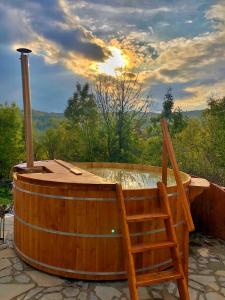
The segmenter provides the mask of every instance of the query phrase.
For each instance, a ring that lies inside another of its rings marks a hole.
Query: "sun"
[[[97,69],[98,73],[102,73],[107,75],[114,76],[119,72],[119,69],[122,69],[128,66],[128,59],[126,55],[122,52],[122,50],[116,47],[112,46],[110,46],[109,49],[111,53],[111,55],[105,62],[97,64]]]

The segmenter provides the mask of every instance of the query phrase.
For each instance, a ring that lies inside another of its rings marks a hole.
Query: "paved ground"
[[[13,218],[7,218],[7,245],[0,245],[0,300],[61,300],[65,299],[70,300],[74,299],[83,300],[114,300],[118,299],[123,300],[129,299],[129,294],[126,281],[101,283],[103,282],[86,282],[73,280],[69,280],[45,274],[30,267],[19,259],[16,255],[13,249],[12,235],[13,227]],[[225,300],[225,241],[215,239],[198,234],[191,235],[190,252],[190,264],[189,268],[190,276],[189,284],[190,290],[191,300]],[[166,284],[152,287],[139,289],[141,300],[165,299],[170,300],[178,299],[178,294],[175,283],[170,282]]]

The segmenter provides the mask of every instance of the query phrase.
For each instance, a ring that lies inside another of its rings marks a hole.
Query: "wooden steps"
[[[141,222],[150,221],[156,219],[167,219],[169,218],[168,214],[160,213],[156,213],[152,214],[144,214],[130,215],[126,217],[126,219],[128,223],[135,222]]]
[[[181,260],[179,247],[175,229],[167,193],[164,183],[158,181],[157,185],[159,190],[159,197],[161,212],[152,214],[145,214],[127,215],[126,212],[125,202],[121,185],[119,184],[116,185],[117,198],[121,215],[122,230],[125,249],[125,254],[127,258],[128,278],[131,300],[138,300],[138,287],[156,284],[165,281],[176,280],[181,300],[190,300],[188,289],[187,280],[185,277],[182,262]],[[137,253],[141,253],[154,251],[169,248],[171,257],[173,264],[173,269],[171,270],[153,272],[149,272],[141,274],[136,274],[134,257]],[[167,241],[162,241],[150,243],[142,242],[132,245],[129,228],[129,223],[142,222],[153,222],[159,220],[164,221],[167,237]]]
[[[136,244],[131,247],[131,252],[134,253],[140,253],[152,250],[164,249],[167,248],[176,247],[176,243],[172,241],[167,241],[163,242],[147,243]]]
[[[174,223],[166,188],[167,182],[167,162],[169,157],[174,172],[174,176],[177,184],[178,198],[182,206],[187,228],[190,231],[194,230],[194,226],[188,201],[186,195],[176,159],[168,129],[166,120],[161,120],[161,124],[163,133],[163,146],[162,169],[162,182],[157,183],[161,211],[157,213],[126,215],[126,209],[125,202],[121,185],[116,183],[116,190],[118,203],[121,215],[121,221],[125,253],[127,260],[128,281],[129,285],[131,300],[139,300],[137,288],[143,286],[150,285],[170,280],[176,280],[181,300],[190,300],[187,279],[187,264],[184,264],[184,268],[183,268],[176,231],[174,227]],[[138,253],[148,252],[169,248],[171,257],[173,264],[173,270],[150,272],[138,275],[136,273],[134,256]],[[132,240],[130,234],[129,227],[130,223],[145,222],[152,222],[160,220],[164,222],[167,240],[158,242],[150,243],[140,242],[137,244],[132,245]]]
[[[178,272],[174,270],[170,270],[168,271],[164,271],[152,273],[137,275],[136,278],[136,286],[138,287],[142,287],[147,285],[160,283],[160,282],[173,280],[182,279],[183,277],[180,272]]]

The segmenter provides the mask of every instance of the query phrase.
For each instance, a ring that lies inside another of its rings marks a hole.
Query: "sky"
[[[29,57],[32,106],[35,110],[51,112],[63,112],[66,106],[68,98],[72,95],[77,81],[83,83],[87,81],[92,82],[98,73],[103,73],[113,76],[122,68],[138,74],[139,78],[143,81],[145,92],[151,95],[153,102],[152,110],[161,111],[164,93],[171,86],[175,100],[175,105],[185,111],[205,108],[210,97],[220,97],[225,95],[225,0],[156,0],[28,0],[0,0],[0,103],[15,102],[22,108],[21,72],[20,68],[19,53],[15,50],[22,46],[33,50]]]

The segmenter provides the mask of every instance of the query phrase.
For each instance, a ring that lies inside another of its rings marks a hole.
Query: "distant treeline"
[[[64,113],[46,112],[42,111],[32,110],[32,115],[33,125],[37,131],[44,131],[47,129],[52,127],[52,122],[57,122],[57,119],[60,123],[64,117]],[[196,118],[200,117],[204,110],[195,110],[191,111],[182,111],[183,116],[185,116],[191,118]],[[147,117],[150,119],[154,117],[156,117],[160,115],[161,114],[153,112],[155,113],[150,112]],[[23,115],[23,111],[21,111],[22,116]]]
[[[88,83],[82,85],[77,83],[74,93],[68,101],[64,114],[48,114],[40,112],[34,112],[34,160],[51,159],[56,158],[71,161],[106,161],[140,163],[155,165],[161,165],[162,139],[159,119],[164,116],[168,121],[179,165],[182,170],[194,175],[201,176],[219,184],[225,185],[225,98],[209,99],[208,108],[191,118],[181,111],[179,107],[174,109],[174,97],[171,89],[165,92],[162,114],[151,114],[151,99],[143,93],[142,86],[136,77],[131,78],[126,74],[119,78],[114,78],[106,76],[100,76],[90,89]],[[0,105],[0,178],[6,178],[10,177],[10,170],[13,165],[25,160],[23,125],[21,113],[15,104],[9,105]]]

